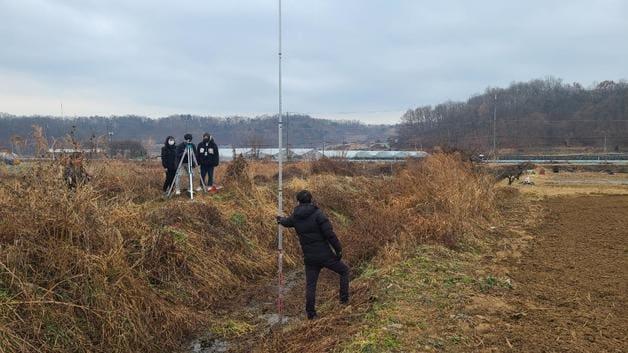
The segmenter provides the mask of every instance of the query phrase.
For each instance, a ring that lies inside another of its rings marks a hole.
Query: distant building
[[[351,154],[347,154],[346,158],[350,160],[370,160],[374,161],[381,160],[402,160],[411,158],[415,159],[419,158],[423,158],[429,155],[425,152],[419,151],[358,151]]]
[[[287,153],[284,149],[283,154],[284,160],[288,159],[291,160],[298,160],[302,159],[302,154],[298,154],[292,150],[288,150]],[[272,155],[273,160],[274,158],[276,161],[279,157],[279,154],[278,152]]]
[[[100,153],[104,152],[104,150],[99,148],[95,149],[83,148],[76,149],[78,148],[49,148],[47,152],[49,153],[56,154],[61,154],[82,153]]]
[[[389,150],[390,148],[390,144],[385,142],[380,142],[372,144],[367,148],[370,150]]]
[[[262,149],[251,149],[243,153],[241,153],[245,158],[250,159],[268,159],[273,157],[273,155],[269,153],[262,151]]]
[[[303,160],[312,161],[318,160],[324,156],[323,153],[316,149],[314,149],[302,154],[301,157]]]
[[[88,155],[92,158],[100,154],[105,152],[105,150],[100,148],[48,148],[47,153],[54,159],[58,158],[57,156],[74,154],[75,153],[79,153]]]

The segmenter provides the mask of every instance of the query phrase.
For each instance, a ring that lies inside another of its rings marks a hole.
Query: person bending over
[[[349,298],[349,268],[342,260],[342,247],[327,216],[312,202],[312,194],[306,190],[301,190],[296,196],[298,203],[290,217],[277,216],[278,223],[285,227],[294,227],[297,233],[304,257],[306,280],[306,311],[308,319],[314,319],[318,317],[315,308],[315,302],[317,282],[321,269],[327,268],[339,274],[340,280],[339,298],[341,303],[346,304]]]

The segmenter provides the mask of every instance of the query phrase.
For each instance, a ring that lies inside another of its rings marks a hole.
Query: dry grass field
[[[200,196],[192,202],[183,197],[165,200],[161,197],[162,170],[157,163],[136,164],[117,161],[87,163],[87,169],[94,177],[89,183],[76,189],[68,189],[61,177],[61,167],[53,161],[23,166],[16,169],[2,168],[0,187],[0,345],[3,352],[149,352],[178,350],[189,339],[208,330],[231,336],[262,330],[261,322],[216,321],[231,305],[246,297],[250,286],[272,283],[275,277],[276,189],[274,164],[253,165],[242,168],[219,168],[218,179],[226,188],[217,194]],[[343,162],[321,161],[311,165],[292,165],[287,167],[286,191],[287,209],[294,205],[293,196],[300,188],[310,189],[321,207],[330,215],[346,248],[346,259],[354,266],[357,277],[365,264],[396,261],[417,244],[436,241],[455,248],[479,235],[479,227],[494,215],[491,178],[474,172],[473,167],[454,156],[439,155],[419,163],[411,163],[395,171],[375,165],[366,168]],[[270,336],[258,341],[262,351],[303,350],[304,338],[311,334],[306,325],[301,325],[289,336]],[[354,285],[356,307],[365,312],[370,307],[371,285],[358,280]],[[293,237],[288,243],[286,262],[289,270],[300,268],[298,244]],[[345,317],[342,312],[329,313],[318,325],[329,325],[317,335],[336,330]],[[313,340],[310,351],[328,350],[343,339]],[[300,310],[290,314],[300,317]]]
[[[539,168],[536,169],[537,174],[529,176],[535,184],[534,186],[523,185],[518,183],[514,185],[522,192],[542,196],[548,196],[571,195],[577,194],[584,195],[589,194],[628,195],[628,173],[622,173],[610,174],[602,172],[567,172],[553,173],[547,169],[545,175],[538,175]]]
[[[500,215],[487,231],[482,244],[465,251],[454,251],[438,245],[422,245],[402,262],[372,270],[378,278],[378,302],[364,319],[362,329],[339,352],[622,352],[628,351],[628,341],[626,335],[628,304],[627,292],[628,200],[626,193],[626,175],[610,175],[599,173],[561,173],[531,176],[536,185],[515,184],[496,188],[496,203]]]
[[[454,155],[438,154],[421,161],[396,166],[324,160],[285,166],[287,211],[294,205],[294,193],[307,187],[334,224],[352,269],[350,306],[336,304],[336,278],[325,271],[319,284],[319,320],[308,322],[303,315],[303,277],[299,246],[292,231],[287,231],[287,323],[281,330],[273,325],[276,278],[276,165],[268,163],[228,164],[217,169],[217,181],[226,187],[216,194],[202,194],[192,202],[182,196],[167,200],[161,196],[162,169],[155,163],[139,164],[119,161],[91,162],[86,166],[94,179],[73,191],[62,181],[60,166],[54,163],[25,164],[15,168],[0,167],[0,352],[498,352],[507,351],[626,352],[626,342],[620,328],[626,327],[625,268],[627,203],[626,194],[625,175],[549,173],[531,176],[536,185],[495,185],[492,177]]]

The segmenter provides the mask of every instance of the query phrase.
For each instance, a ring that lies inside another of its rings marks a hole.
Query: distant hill
[[[137,116],[59,118],[55,117],[33,116],[24,117],[0,114],[0,147],[10,148],[12,141],[21,141],[27,146],[32,145],[32,125],[43,127],[43,133],[48,140],[60,139],[73,132],[76,139],[85,143],[96,137],[106,143],[110,132],[113,141],[134,140],[151,145],[162,142],[169,135],[173,135],[180,141],[186,132],[192,133],[195,141],[199,141],[203,132],[208,132],[215,136],[216,141],[221,145],[273,147],[277,145],[277,116],[263,116],[254,118],[238,117],[221,118],[186,115],[179,115],[156,119]],[[386,140],[394,133],[394,127],[389,125],[368,125],[353,121],[338,121],[312,118],[306,115],[295,115],[291,114],[284,124],[285,138],[292,147],[321,147],[324,142],[328,144],[353,143],[373,143]]]
[[[563,83],[560,79],[550,78],[523,83],[513,83],[507,88],[490,88],[483,94],[472,97],[465,102],[449,102],[433,106],[423,106],[406,112],[398,129],[397,140],[398,145],[411,147],[416,146],[432,147],[436,146],[484,151],[492,151],[493,135],[498,149],[508,148],[522,151],[543,148],[593,147],[600,149],[606,144],[608,151],[626,151],[628,147],[628,82],[604,81],[587,89],[576,83]]]

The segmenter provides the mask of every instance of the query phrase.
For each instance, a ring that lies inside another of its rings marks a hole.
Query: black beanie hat
[[[306,190],[302,190],[297,193],[296,198],[299,203],[303,204],[307,203],[311,203],[312,199],[312,196],[310,192]]]
[[[193,138],[191,134],[190,133],[186,133],[184,136],[184,139],[187,140],[192,140]]]

